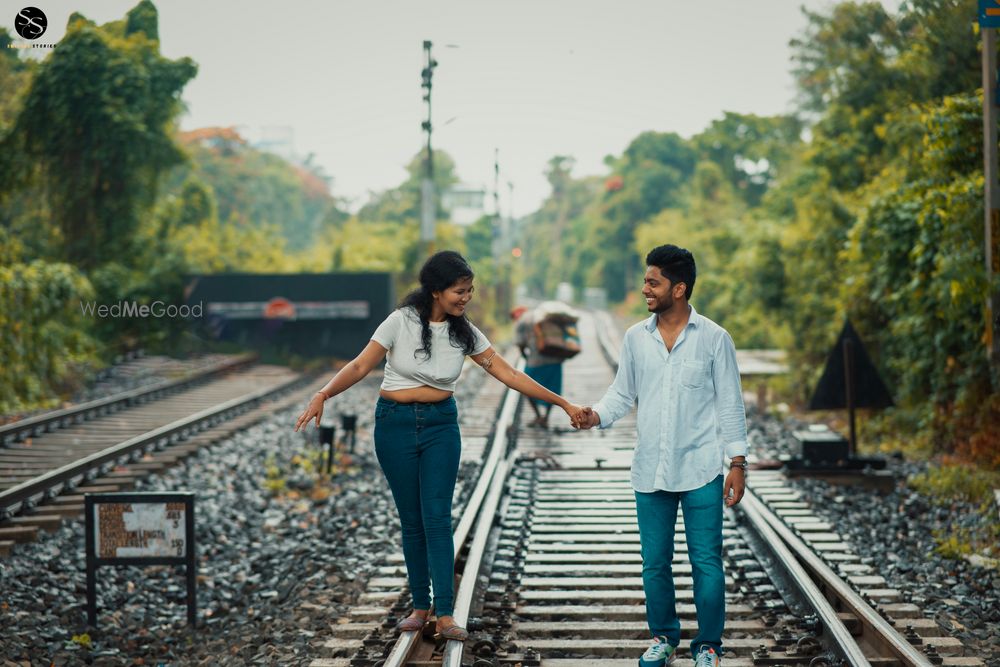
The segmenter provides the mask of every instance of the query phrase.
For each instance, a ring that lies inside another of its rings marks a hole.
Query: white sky
[[[828,0],[757,0],[753,2],[680,0],[510,0],[488,3],[477,0],[331,0],[306,2],[301,0],[159,0],[161,49],[167,57],[191,56],[200,72],[182,93],[189,110],[181,127],[238,126],[253,140],[267,127],[291,126],[298,154],[315,153],[315,159],[333,179],[333,194],[352,200],[352,210],[366,201],[368,192],[395,186],[405,178],[404,165],[423,147],[422,40],[431,39],[439,66],[434,75],[434,146],[450,152],[465,183],[492,187],[494,147],[500,149],[501,207],[508,214],[508,180],[514,184],[513,211],[518,216],[534,210],[549,192],[543,173],[548,158],[561,153],[576,157],[575,175],[606,173],[603,156],[620,153],[637,134],[646,130],[675,131],[686,137],[702,130],[725,110],[761,114],[789,112],[794,94],[788,43],[806,24],[799,7],[828,9]],[[68,15],[75,10],[100,23],[121,18],[136,2],[129,0],[29,0],[49,17],[49,29],[37,42],[56,42],[63,36]],[[0,23],[13,32],[14,15],[26,0],[5,1]]]

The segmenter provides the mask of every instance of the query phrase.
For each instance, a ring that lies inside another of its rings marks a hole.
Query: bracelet
[[[324,391],[320,390],[319,390],[315,393],[324,397],[324,400],[329,400],[330,396],[325,393]]]

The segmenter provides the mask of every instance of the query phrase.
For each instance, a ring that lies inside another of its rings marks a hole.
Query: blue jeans
[[[676,520],[678,505],[682,507],[689,558],[692,568],[698,633],[691,643],[692,656],[705,645],[713,648],[722,656],[722,636],[725,614],[725,589],[722,559],[723,476],[719,475],[715,480],[697,489],[684,492],[657,491],[650,493],[635,492],[643,565],[643,583],[646,602],[647,623],[652,636],[664,636],[675,648],[680,642],[680,621],[676,612],[676,602],[672,568]]]
[[[376,455],[391,489],[401,524],[403,549],[414,609],[429,609],[431,584],[433,580],[435,609],[438,616],[453,615],[454,595],[454,552],[451,516],[452,501],[459,467],[461,445],[455,399],[451,398],[435,403],[400,403],[380,397],[376,403],[374,437]]]

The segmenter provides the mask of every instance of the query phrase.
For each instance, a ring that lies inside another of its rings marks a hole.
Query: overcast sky
[[[547,160],[558,153],[576,157],[576,175],[605,173],[603,156],[620,153],[642,130],[675,131],[688,138],[728,111],[762,114],[789,112],[794,95],[788,42],[806,26],[800,7],[830,8],[828,0],[774,0],[701,2],[693,0],[509,0],[488,3],[475,0],[329,0],[310,2],[291,0],[160,0],[161,52],[172,58],[188,56],[199,64],[199,73],[182,94],[189,110],[180,123],[184,130],[208,126],[236,126],[254,140],[270,127],[290,127],[298,154],[315,153],[315,159],[333,179],[333,194],[350,199],[354,210],[367,200],[368,193],[397,185],[405,176],[404,165],[422,148],[425,107],[421,97],[422,41],[431,39],[438,64],[434,79],[434,144],[454,157],[462,181],[492,188],[494,149],[499,148],[503,213],[508,214],[508,180],[514,184],[513,208],[518,216],[536,209],[549,191],[543,173]],[[29,0],[49,18],[49,30],[37,42],[56,42],[63,36],[68,15],[75,10],[100,23],[121,18],[136,2],[119,0]],[[2,24],[11,29],[21,1],[6,2]]]

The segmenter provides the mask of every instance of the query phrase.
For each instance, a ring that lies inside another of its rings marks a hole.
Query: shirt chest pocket
[[[691,389],[699,389],[703,387],[708,383],[709,369],[709,364],[705,362],[686,360],[681,363],[681,385],[686,388]]]

